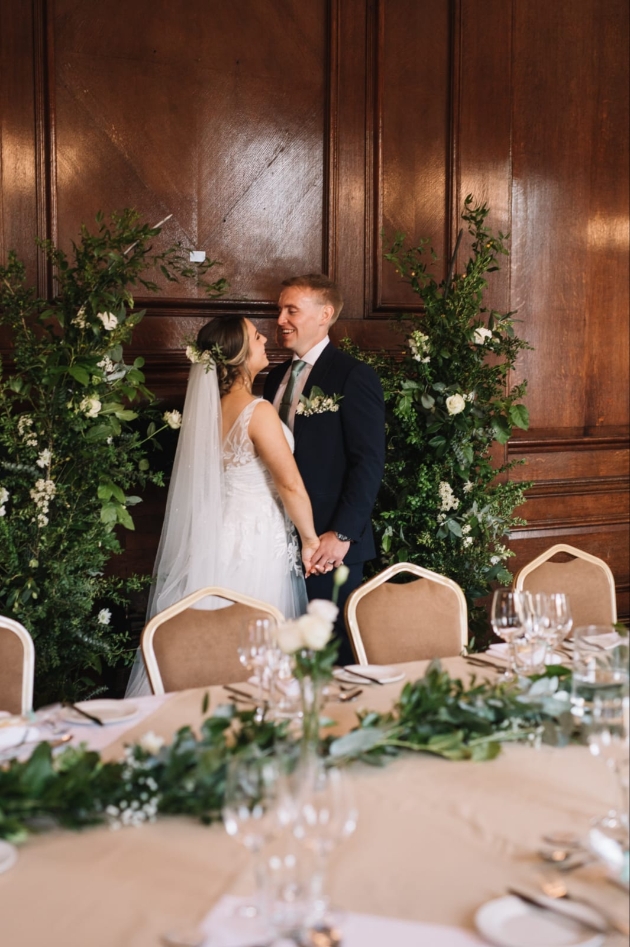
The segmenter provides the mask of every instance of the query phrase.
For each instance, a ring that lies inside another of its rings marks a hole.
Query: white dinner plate
[[[499,947],[600,947],[604,941],[604,935],[592,931],[576,921],[526,903],[516,896],[506,896],[491,901],[481,906],[475,914],[475,923],[478,931],[486,939]]]
[[[338,680],[355,684],[366,684],[370,683],[360,675],[366,675],[375,679],[382,684],[387,684],[396,682],[404,679],[405,675],[394,666],[370,665],[349,665],[343,668],[337,668],[333,670],[333,676]],[[351,672],[357,671],[356,676]]]
[[[0,875],[14,866],[18,858],[18,853],[15,846],[3,840],[0,840]]]
[[[101,720],[103,724],[119,724],[133,719],[138,713],[138,708],[136,704],[121,700],[107,699],[99,699],[87,701],[77,702],[76,706]],[[60,715],[63,720],[74,725],[80,725],[97,726],[92,721],[78,713],[72,707],[63,707]]]

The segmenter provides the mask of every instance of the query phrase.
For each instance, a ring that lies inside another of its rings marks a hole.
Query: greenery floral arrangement
[[[126,365],[123,352],[145,311],[135,309],[131,288],[152,292],[159,288],[146,274],[155,268],[166,280],[195,279],[213,297],[225,291],[225,279],[210,282],[205,278],[214,261],[190,266],[188,253],[179,243],[158,254],[151,245],[161,228],[142,224],[134,211],[126,210],[107,221],[99,213],[94,234],[84,226],[69,256],[48,242],[40,244],[54,269],[57,291],[54,301],[40,299],[26,283],[24,267],[12,252],[6,266],[0,267],[0,325],[8,327],[12,351],[11,373],[0,378],[0,613],[20,621],[34,637],[36,649],[36,693],[38,702],[92,694],[103,667],[119,662],[127,640],[126,631],[113,631],[111,606],[125,604],[128,591],[139,586],[140,579],[123,581],[103,574],[108,560],[122,549],[114,528],[134,529],[130,508],[141,501],[134,491],[150,482],[162,484],[162,472],[152,469],[147,449],[161,430],[180,427],[181,417],[175,410],[161,415],[145,385],[141,357]]]
[[[393,355],[364,353],[346,342],[346,347],[377,370],[383,384],[386,404],[387,446],[385,472],[373,519],[380,546],[379,568],[400,561],[411,561],[450,577],[465,590],[474,630],[488,628],[482,610],[474,608],[475,600],[487,594],[493,581],[507,584],[512,578],[505,562],[512,554],[502,542],[512,526],[525,522],[513,513],[523,502],[527,485],[501,478],[513,464],[495,465],[491,456],[494,443],[506,444],[514,427],[528,429],[528,412],[522,401],[526,391],[526,382],[508,389],[508,378],[520,351],[530,346],[515,334],[514,312],[489,311],[482,303],[488,274],[498,269],[498,256],[508,254],[503,233],[495,237],[485,224],[489,209],[467,197],[462,215],[472,241],[470,258],[463,271],[438,282],[429,271],[437,257],[427,238],[407,249],[404,234],[397,234],[386,258],[423,302],[422,314],[401,314],[402,354]]]
[[[150,731],[135,745],[127,747],[122,762],[103,762],[99,754],[84,747],[66,749],[54,757],[48,744],[40,744],[26,762],[13,761],[0,765],[0,838],[21,842],[31,831],[59,824],[73,828],[107,821],[113,829],[154,820],[160,814],[192,815],[207,823],[220,818],[228,760],[240,754],[298,753],[298,747],[288,721],[256,720],[256,710],[239,711],[231,704],[220,706],[202,722],[199,737],[188,727],[179,730],[170,746]],[[499,753],[503,742],[520,740],[565,743],[573,730],[570,709],[570,672],[560,668],[550,669],[544,678],[522,681],[519,685],[473,681],[467,689],[460,680],[451,678],[438,661],[430,665],[423,679],[406,685],[393,709],[387,713],[361,713],[358,726],[343,737],[324,740],[323,749],[330,765],[347,764],[356,759],[379,765],[404,752],[426,752],[453,760],[491,760]],[[207,696],[202,711],[207,711]]]

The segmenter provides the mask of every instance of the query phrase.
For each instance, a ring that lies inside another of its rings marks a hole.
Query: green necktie
[[[300,359],[295,359],[291,367],[291,373],[279,407],[279,417],[288,427],[289,421],[289,417],[295,389],[298,377],[308,363]]]

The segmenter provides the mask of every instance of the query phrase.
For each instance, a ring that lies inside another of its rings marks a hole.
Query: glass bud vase
[[[320,713],[323,701],[323,682],[320,678],[306,675],[299,678],[302,708],[302,756],[317,756],[319,752]]]

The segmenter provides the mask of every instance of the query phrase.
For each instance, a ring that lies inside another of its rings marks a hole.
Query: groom
[[[317,273],[285,279],[279,301],[278,336],[292,358],[270,371],[263,394],[278,409],[281,419],[293,430],[295,441],[295,458],[311,501],[316,529],[320,537],[320,546],[313,560],[314,573],[306,580],[308,598],[331,599],[334,568],[344,563],[349,569],[349,577],[339,594],[340,614],[335,628],[341,640],[340,660],[346,664],[352,657],[343,617],[343,607],[348,596],[362,581],[364,563],[376,555],[371,523],[371,514],[383,475],[385,451],[384,401],[380,380],[372,368],[334,347],[329,340],[329,330],[341,312],[343,300],[337,286],[326,276]],[[317,387],[328,397],[338,396],[335,411],[317,401]],[[302,394],[308,403],[299,402]]]

